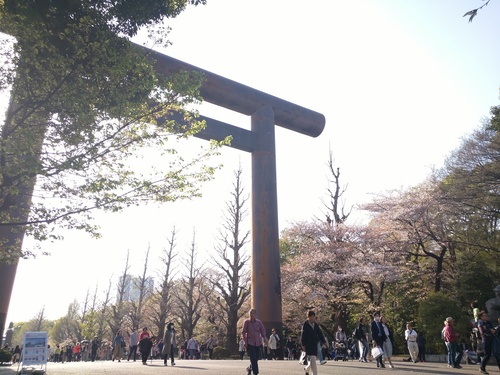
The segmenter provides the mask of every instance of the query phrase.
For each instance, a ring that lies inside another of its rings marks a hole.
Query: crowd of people
[[[147,327],[143,328],[140,334],[137,332],[132,332],[129,336],[129,349],[127,355],[126,348],[126,341],[120,329],[116,334],[113,340],[111,348],[111,360],[121,362],[122,359],[126,357],[128,361],[136,361],[137,356],[140,355],[143,365],[147,365],[148,358],[155,359],[163,358],[164,366],[168,366],[168,360],[170,360],[170,365],[175,367],[175,357],[178,353],[178,358],[190,360],[197,359],[207,359],[211,360],[213,356],[213,349],[217,343],[212,334],[205,340],[199,342],[195,336],[191,336],[188,340],[178,339],[174,325],[174,323],[170,322],[167,326],[163,339],[150,334]]]
[[[143,364],[147,365],[147,359],[164,359],[164,365],[167,366],[167,360],[170,359],[171,366],[175,365],[175,358],[177,354],[179,359],[212,359],[216,341],[212,335],[200,342],[192,335],[188,340],[178,339],[173,323],[169,323],[163,338],[152,336],[146,326],[140,332],[134,331],[127,333],[119,329],[111,341],[101,340],[96,335],[91,341],[71,342],[69,340],[54,347],[48,346],[48,362],[59,363],[86,361],[108,360],[120,362],[123,360],[134,361],[141,359]],[[12,348],[6,345],[3,350],[12,352],[11,362],[16,363],[21,360],[22,348],[19,344]]]
[[[381,313],[375,312],[369,325],[365,324],[364,318],[360,318],[358,324],[350,338],[339,326],[330,347],[319,325],[316,321],[316,313],[312,310],[308,310],[306,319],[302,325],[300,338],[297,342],[290,335],[283,346],[284,359],[297,360],[304,365],[305,375],[318,375],[317,360],[322,365],[329,359],[347,358],[357,359],[362,363],[367,363],[369,355],[379,368],[395,368],[392,360],[394,337],[387,320]],[[454,319],[450,317],[445,318],[442,338],[447,349],[447,364],[449,368],[462,369],[461,363],[465,353],[467,362],[474,354],[478,357],[477,362],[481,374],[488,374],[486,367],[492,356],[496,358],[497,364],[500,370],[500,317],[494,322],[490,321],[487,313],[474,308],[474,318],[471,322],[473,326],[473,347],[469,350],[465,339],[461,339],[454,327]],[[276,359],[276,352],[280,345],[280,339],[275,330],[271,329],[271,336],[267,338],[266,331],[262,322],[256,318],[256,309],[250,309],[249,316],[243,326],[241,339],[239,343],[240,360],[247,351],[251,363],[247,368],[247,375],[259,375],[258,359]],[[425,361],[425,347],[426,341],[422,332],[417,332],[411,323],[407,323],[404,337],[410,358],[403,361],[416,363]]]
[[[257,310],[252,308],[243,325],[238,348],[241,361],[247,353],[251,363],[247,368],[248,375],[259,375],[258,361],[262,359],[275,360],[283,353],[286,360],[299,360],[304,366],[305,375],[318,375],[317,361],[322,365],[333,359],[356,359],[363,363],[374,361],[379,368],[394,368],[392,357],[394,342],[394,334],[385,316],[379,312],[374,313],[370,322],[366,323],[364,318],[360,318],[353,332],[349,335],[339,326],[330,345],[316,320],[316,313],[312,310],[308,311],[298,339],[290,336],[283,342],[274,327],[268,337],[264,325],[257,317]],[[49,361],[60,362],[110,360],[119,362],[123,359],[135,361],[139,356],[145,366],[149,358],[163,359],[164,366],[175,366],[175,355],[180,359],[212,359],[216,341],[212,335],[201,341],[192,336],[185,340],[177,337],[174,323],[168,323],[163,339],[150,334],[147,327],[142,328],[141,332],[133,331],[126,336],[119,329],[111,342],[101,342],[96,335],[91,341],[85,340],[80,342],[59,344],[53,349],[49,348]],[[462,369],[461,363],[464,358],[467,363],[478,363],[480,373],[488,375],[486,367],[493,355],[500,370],[500,285],[494,289],[497,297],[486,302],[490,316],[475,303],[471,305],[473,313],[470,347],[455,329],[455,320],[450,316],[445,319],[441,335],[447,350],[447,364],[449,368]],[[409,356],[405,361],[414,363],[425,362],[425,338],[422,332],[417,332],[411,323],[407,323],[404,338]],[[12,363],[19,362],[23,349],[17,346],[12,349]]]

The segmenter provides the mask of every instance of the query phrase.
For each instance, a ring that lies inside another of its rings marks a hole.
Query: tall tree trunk
[[[1,131],[0,163],[0,245],[3,250],[2,254],[10,254],[0,258],[0,316],[0,333],[2,338],[5,328],[6,320],[18,264],[22,251],[23,241],[30,212],[33,193],[36,182],[36,172],[39,161],[46,130],[46,115],[31,115],[28,122],[26,115],[20,111],[20,106],[15,103],[15,89],[13,89],[5,123]]]

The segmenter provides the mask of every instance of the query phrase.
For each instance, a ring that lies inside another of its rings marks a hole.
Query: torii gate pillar
[[[255,148],[252,152],[252,217],[253,223],[252,236],[253,244],[251,281],[252,293],[251,298],[252,306],[256,308],[258,316],[264,323],[268,332],[273,328],[278,332],[282,333],[282,309],[279,243],[279,235],[277,197],[277,190],[274,113],[271,107],[266,106],[257,110],[251,117],[251,130],[256,136],[254,144]]]

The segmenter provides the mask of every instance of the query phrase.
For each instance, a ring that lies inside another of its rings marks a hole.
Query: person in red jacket
[[[446,344],[448,350],[449,364],[453,367],[458,369],[462,368],[460,365],[463,353],[460,347],[459,342],[459,337],[455,330],[453,326],[454,324],[454,319],[451,317],[447,317],[445,321],[446,325],[444,331],[444,336]]]
[[[80,342],[77,342],[73,349],[74,360],[76,361],[80,361],[80,357],[81,347]]]

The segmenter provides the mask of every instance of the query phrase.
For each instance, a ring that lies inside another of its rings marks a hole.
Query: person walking
[[[211,360],[213,355],[213,350],[215,346],[215,342],[216,343],[214,338],[213,335],[210,335],[210,338],[205,342],[206,346],[206,347],[208,351],[209,360]]]
[[[253,375],[259,374],[258,362],[259,354],[262,350],[263,343],[266,339],[267,335],[263,324],[260,320],[256,318],[257,314],[256,309],[252,308],[249,312],[249,318],[244,323],[242,331],[242,336],[245,342],[246,349],[250,358],[250,366],[247,367],[247,375],[250,375],[253,371]]]
[[[72,360],[73,347],[72,346],[68,344],[66,347],[66,360],[67,362],[71,362]]]
[[[198,343],[193,335],[187,342],[187,349],[189,353],[188,358],[191,359],[195,359],[195,352],[198,348]]]
[[[94,336],[93,340],[91,342],[91,361],[93,362],[96,360],[97,356],[97,351],[99,347],[99,345],[98,336]]]
[[[357,340],[358,340],[359,352],[360,356],[359,357],[359,361],[362,362],[367,362],[368,345],[367,342],[366,334],[364,328],[364,318],[360,318],[359,323],[355,330],[354,335]]]
[[[136,359],[137,348],[139,341],[139,334],[136,329],[130,334],[129,345],[129,352],[127,360],[128,362],[133,354],[133,360],[135,363]]]
[[[113,362],[116,358],[120,363],[123,355],[123,347],[125,346],[125,342],[122,335],[121,330],[118,330],[113,340],[113,345],[112,360]]]
[[[385,316],[381,316],[380,320],[382,324],[382,327],[385,333],[386,337],[386,339],[383,344],[383,351],[384,353],[383,355],[384,363],[386,359],[387,360],[390,368],[394,368],[391,359],[393,351],[393,337],[392,332],[390,328],[387,323],[387,320]]]
[[[242,336],[239,342],[238,347],[240,356],[240,360],[243,360],[245,352],[245,342]]]
[[[483,374],[489,374],[486,370],[486,366],[492,354],[493,344],[494,338],[496,331],[491,323],[488,318],[488,314],[484,311],[480,311],[479,314],[478,328],[481,335],[482,342],[484,354],[481,361],[480,372]],[[500,369],[500,358],[496,356],[497,363]]]
[[[277,358],[277,349],[279,348],[280,344],[280,339],[274,328],[272,328],[271,333],[271,334],[268,341],[269,343],[269,348],[271,352],[271,358],[274,360],[278,359]]]
[[[324,358],[323,347],[324,346],[328,348],[328,343],[325,338],[325,343],[320,342],[318,341],[317,355],[317,359],[318,359],[320,364],[323,365],[327,363],[326,359]],[[319,325],[317,317],[316,317],[315,322],[318,326]]]
[[[176,345],[176,332],[174,328],[174,325],[171,321],[167,326],[166,333],[165,331],[163,342],[163,348],[162,352],[164,361],[164,366],[167,366],[168,358],[170,355],[171,366],[175,366],[174,352]]]
[[[53,362],[55,363],[59,362],[60,355],[61,353],[61,349],[59,344],[57,344],[55,349]],[[15,363],[14,356],[12,362]],[[16,347],[17,350],[18,346],[18,344]]]
[[[288,360],[293,360],[296,348],[296,345],[291,336],[289,336],[287,341],[286,344],[287,352],[287,356]]]
[[[316,359],[318,352],[318,343],[326,344],[326,341],[321,330],[319,326],[315,321],[317,316],[313,310],[309,310],[307,314],[307,320],[303,323],[302,327],[301,336],[301,343],[302,349],[306,354],[309,358],[307,365],[304,369],[305,375],[309,375],[312,371],[312,375],[317,375],[317,366]]]
[[[153,346],[155,337],[154,336],[148,337],[150,336],[143,336],[145,337],[141,340],[140,340],[138,344],[141,355],[143,365],[147,365],[147,360],[151,352],[151,350]]]
[[[200,355],[200,359],[202,360],[206,359],[203,357],[205,357],[205,353],[207,352],[207,346],[205,342],[202,342],[200,346],[199,344]]]
[[[74,361],[79,362],[80,360],[81,351],[81,347],[80,342],[77,342],[75,346],[73,348],[73,353]]]
[[[20,361],[21,355],[21,350],[19,346],[20,345],[16,345],[15,350],[14,348],[13,354],[11,360],[12,363],[14,364]],[[59,346],[56,347],[59,348]]]
[[[411,324],[412,323],[407,323],[406,328],[407,328],[405,332],[405,339],[407,342],[408,349],[412,360],[415,364],[418,360],[418,349],[417,338],[418,334],[417,333],[413,328]]]
[[[449,364],[454,368],[461,369],[462,367],[460,364],[462,357],[463,353],[460,347],[459,342],[459,337],[454,328],[454,319],[451,317],[447,317],[445,321],[446,325],[444,331],[444,336],[446,345],[448,350]]]
[[[163,347],[164,349],[163,339],[159,339],[157,344],[156,347],[157,352],[160,357],[160,360],[163,356]]]
[[[500,370],[500,317],[499,317],[494,328],[495,332],[495,336],[493,337],[492,354],[496,358],[497,364]]]
[[[385,341],[387,337],[380,321],[380,314],[376,311],[373,316],[373,320],[371,323],[372,343],[373,347],[378,347],[383,352],[383,346]],[[377,366],[381,368],[385,368],[383,361],[382,354],[376,358]]]
[[[417,339],[417,344],[419,353],[418,358],[420,362],[426,362],[425,354],[426,350],[426,340],[424,335],[423,332],[418,332]]]

